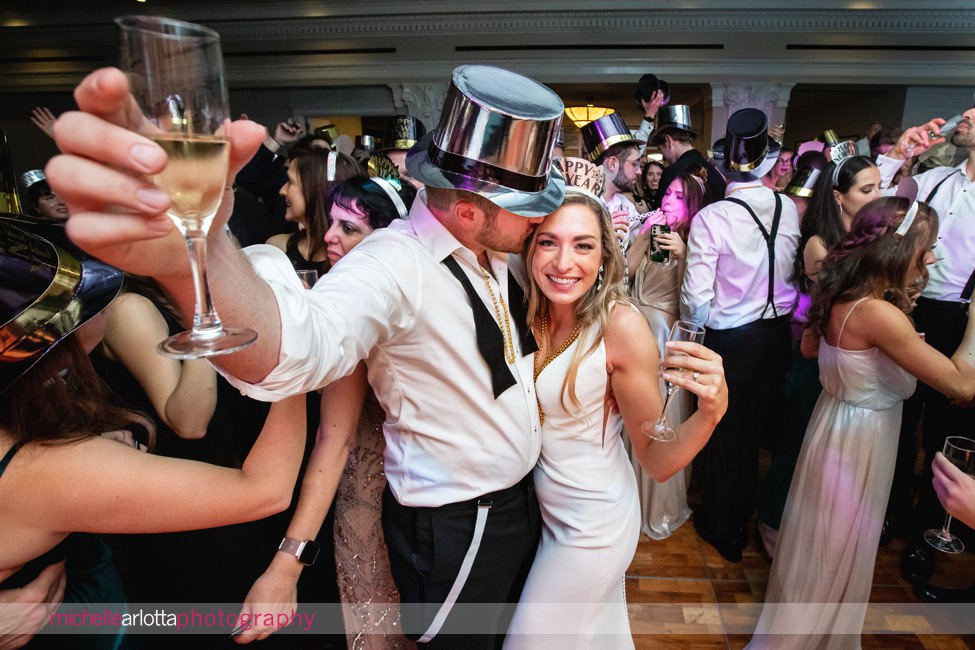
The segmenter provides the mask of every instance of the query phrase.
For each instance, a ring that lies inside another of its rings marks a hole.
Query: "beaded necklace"
[[[504,343],[505,358],[509,365],[513,365],[516,361],[516,357],[513,340],[510,329],[508,309],[503,298],[500,294],[496,297],[491,286],[488,273],[484,268],[479,265],[477,265],[491,298],[499,328],[501,329]]]
[[[542,347],[534,356],[534,381],[536,382],[541,373],[549,364],[566,350],[578,337],[582,327],[577,323],[566,339],[556,351],[548,353],[545,357],[541,357],[541,349],[549,351],[551,346],[549,327],[549,313],[546,311],[540,318],[539,328],[541,337]],[[544,424],[544,413],[540,401],[538,404],[540,422]],[[538,398],[538,392],[536,387],[536,398]]]

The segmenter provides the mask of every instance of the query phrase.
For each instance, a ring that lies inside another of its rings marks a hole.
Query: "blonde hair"
[[[579,338],[584,340],[594,331],[598,333],[585,351],[580,345],[575,349],[561,391],[562,405],[568,412],[567,399],[582,418],[586,415],[575,391],[575,383],[579,367],[584,359],[596,350],[602,340],[615,305],[628,302],[621,286],[624,275],[624,262],[620,246],[614,230],[610,215],[603,204],[595,199],[568,188],[562,206],[580,205],[590,208],[599,225],[602,276],[582,297],[575,306],[575,315],[579,329]],[[531,273],[538,232],[538,228],[527,242],[523,255],[528,273],[528,298],[527,318],[529,325],[535,324],[549,309],[549,303]]]

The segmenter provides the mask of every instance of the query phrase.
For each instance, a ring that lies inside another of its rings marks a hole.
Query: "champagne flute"
[[[946,458],[965,473],[975,478],[975,440],[958,436],[949,436],[944,443],[943,453]],[[964,549],[964,545],[961,539],[950,533],[949,529],[952,519],[951,515],[947,513],[944,525],[941,529],[930,529],[924,532],[924,539],[937,550],[947,553],[954,554],[961,553]]]
[[[167,338],[157,348],[161,354],[182,359],[194,359],[235,352],[254,342],[258,336],[254,330],[224,328],[210,298],[206,273],[206,237],[223,196],[228,172],[230,115],[219,35],[206,27],[173,19],[147,16],[125,16],[115,20],[120,30],[120,63],[129,80],[131,91],[144,116],[139,131],[159,144],[169,156],[167,166],[150,180],[169,194],[171,201],[168,215],[183,235],[187,245],[196,298],[192,329]]]
[[[655,423],[646,422],[641,425],[641,429],[645,435],[654,440],[662,442],[668,442],[676,440],[677,436],[675,431],[668,423],[666,417],[668,407],[672,396],[680,389],[670,381],[666,381],[666,395],[660,416]],[[704,338],[705,329],[689,321],[677,320],[671,328],[669,340],[702,343]],[[669,357],[686,356],[681,353],[669,352]],[[672,368],[671,372],[681,370],[678,368]]]
[[[318,270],[311,269],[313,270],[297,270],[296,272],[300,281],[306,289],[310,289],[315,285],[319,278]]]

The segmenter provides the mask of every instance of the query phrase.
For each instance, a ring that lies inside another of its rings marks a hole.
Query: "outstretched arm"
[[[321,417],[316,443],[305,472],[296,509],[285,536],[299,540],[316,539],[338,488],[343,470],[355,441],[356,432],[367,388],[365,364],[360,363],[353,374],[329,385],[323,391],[321,405]],[[265,572],[256,580],[244,600],[241,615],[261,611],[274,613],[294,611],[297,601],[297,585],[303,566],[292,555],[276,552]],[[247,643],[265,638],[278,629],[272,626],[256,626],[234,638],[237,643]]]
[[[88,75],[74,91],[79,110],[63,114],[54,124],[55,139],[62,153],[48,162],[47,173],[51,187],[69,204],[68,234],[81,248],[112,265],[132,273],[154,277],[173,295],[185,318],[192,314],[195,300],[185,243],[165,213],[170,201],[167,195],[146,180],[146,176],[160,172],[168,162],[162,148],[136,132],[144,119],[129,90],[125,75],[117,69],[102,69]],[[263,128],[251,122],[239,120],[230,127],[231,163],[223,201],[210,231],[208,276],[213,300],[226,325],[249,327],[261,333],[257,342],[239,353],[219,358],[220,365],[232,374],[250,383],[261,379],[277,364],[280,333],[278,314],[271,290],[254,272],[223,231],[233,207],[232,179],[239,169],[252,156],[266,134]]]

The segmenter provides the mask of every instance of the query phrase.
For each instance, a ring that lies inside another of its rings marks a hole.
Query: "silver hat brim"
[[[530,218],[547,216],[559,208],[563,201],[565,189],[564,179],[556,164],[551,166],[548,183],[545,189],[539,192],[526,192],[459,174],[442,170],[429,159],[429,148],[435,132],[430,132],[418,141],[407,155],[406,166],[411,176],[427,186],[448,189],[459,189],[479,194],[501,208],[517,215]]]

